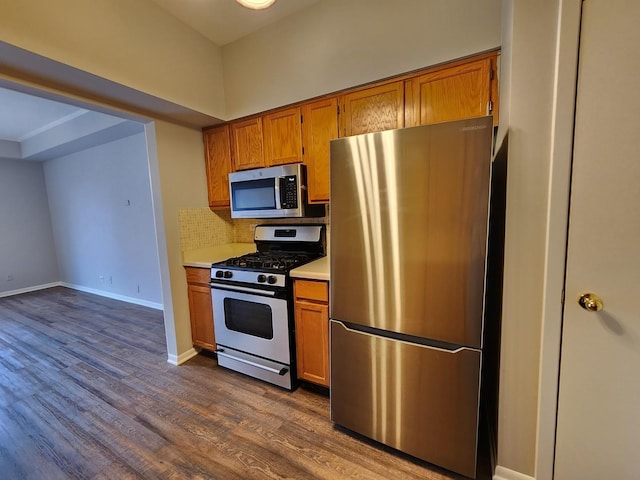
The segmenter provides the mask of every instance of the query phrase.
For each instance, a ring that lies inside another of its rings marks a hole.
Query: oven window
[[[232,195],[233,209],[237,211],[246,210],[258,210],[273,209],[276,207],[275,192],[275,181],[273,177],[264,179],[236,182],[231,183]]]
[[[273,331],[272,310],[270,306],[266,304],[247,301],[230,298],[224,298],[225,324],[228,329],[234,331],[266,339],[273,339]]]

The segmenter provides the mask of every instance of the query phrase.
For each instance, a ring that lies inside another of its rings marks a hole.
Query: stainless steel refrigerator
[[[349,137],[331,141],[330,282],[331,418],[335,423],[414,456],[470,477],[475,477],[476,465],[486,261],[491,165],[492,117],[472,119]]]

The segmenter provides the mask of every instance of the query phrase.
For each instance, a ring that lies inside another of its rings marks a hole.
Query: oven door
[[[288,304],[286,299],[277,298],[273,292],[243,287],[243,292],[224,288],[217,286],[212,286],[212,297],[216,342],[219,346],[224,346],[281,363],[285,365],[291,365]]]

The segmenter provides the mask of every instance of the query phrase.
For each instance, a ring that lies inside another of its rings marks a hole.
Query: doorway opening
[[[0,185],[0,229],[4,238],[0,260],[0,297],[7,296],[59,285],[165,311],[165,330],[167,334],[166,303],[162,279],[168,279],[168,268],[162,212],[154,124],[150,119],[113,110],[10,81],[0,81],[0,96],[4,107],[0,117]]]

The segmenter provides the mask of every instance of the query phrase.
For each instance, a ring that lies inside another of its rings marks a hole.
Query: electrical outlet
[[[101,275],[100,277],[99,275],[99,281],[104,282],[105,278],[105,277]]]
[[[7,277],[7,281],[9,282],[14,280],[14,276],[11,274],[10,273]]]

